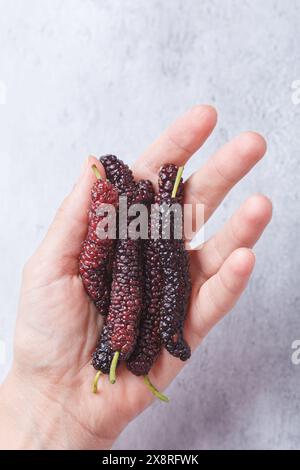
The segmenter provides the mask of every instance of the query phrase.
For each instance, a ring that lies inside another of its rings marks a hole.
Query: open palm
[[[108,448],[125,426],[154,399],[145,385],[143,379],[130,374],[122,364],[118,369],[117,382],[112,386],[105,375],[99,380],[99,393],[91,394],[91,385],[95,372],[90,363],[102,321],[86,294],[78,273],[78,259],[81,243],[87,232],[87,211],[90,199],[90,190],[96,178],[90,168],[95,163],[103,175],[105,171],[95,157],[88,157],[80,177],[73,190],[63,203],[54,220],[44,241],[25,266],[24,271],[15,341],[14,363],[8,380],[15,380],[26,400],[36,400],[48,409],[49,418],[45,420],[44,432],[49,434],[47,447],[80,448]],[[199,250],[191,252],[191,272],[193,284],[190,307],[185,326],[185,336],[193,351],[208,332],[233,306],[244,289],[254,266],[255,258],[250,248],[258,239],[271,217],[271,204],[267,198],[261,195],[255,195],[248,199],[220,231]],[[258,162],[265,152],[265,140],[255,132],[245,132],[216,152],[201,169],[192,175],[185,183],[185,203],[204,203],[206,221],[230,189]],[[208,106],[196,106],[176,121],[134,164],[135,178],[147,178],[156,183],[158,170],[163,163],[171,162],[183,166],[193,153],[198,150],[214,128],[216,121],[216,111]],[[178,373],[185,364],[163,351],[150,373],[151,380],[162,391]],[[56,433],[50,433],[51,419],[56,423]],[[43,434],[42,422],[38,433]]]

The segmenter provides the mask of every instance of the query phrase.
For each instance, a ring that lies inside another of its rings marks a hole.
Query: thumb
[[[33,257],[38,264],[46,265],[47,276],[54,277],[58,277],[65,274],[78,274],[78,258],[81,248],[81,243],[84,239],[86,235],[88,222],[88,211],[90,203],[90,195],[91,189],[96,180],[91,166],[96,165],[101,175],[105,178],[105,172],[103,167],[96,157],[89,156],[85,162],[78,180],[70,194],[66,197],[58,210],[52,223],[43,241]]]

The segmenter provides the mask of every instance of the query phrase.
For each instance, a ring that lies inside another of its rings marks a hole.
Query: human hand
[[[97,158],[89,157],[75,186],[60,208],[42,244],[26,264],[24,269],[15,339],[14,359],[11,371],[1,388],[1,406],[0,445],[4,448],[109,448],[122,430],[132,419],[149,405],[153,399],[142,378],[134,376],[122,364],[118,370],[117,382],[112,386],[104,375],[99,381],[99,394],[91,394],[91,385],[95,372],[90,364],[102,321],[84,290],[78,271],[78,255],[87,230],[87,212],[90,200],[90,190],[95,180],[91,167],[94,163],[104,176],[104,171]],[[254,195],[246,201],[221,230],[200,249],[191,252],[191,273],[193,285],[189,310],[185,324],[185,337],[194,351],[211,329],[234,305],[245,288],[254,266],[255,258],[251,248],[260,236],[271,217],[271,203],[264,195]],[[206,221],[231,188],[258,162],[265,152],[266,146],[263,138],[256,133],[245,132],[217,151],[215,155],[185,182],[185,203],[203,203]],[[147,178],[156,183],[158,170],[163,163],[170,162],[183,166],[191,155],[200,148],[215,126],[217,113],[210,106],[196,106],[180,117],[134,164],[134,173],[137,178]],[[185,364],[171,356],[164,350],[150,372],[150,379],[162,391],[176,376]]]

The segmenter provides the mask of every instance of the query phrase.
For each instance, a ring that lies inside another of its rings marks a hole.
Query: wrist
[[[0,449],[16,449],[20,450],[35,449],[44,449],[52,447],[55,442],[51,442],[51,431],[52,425],[49,419],[50,408],[48,400],[31,389],[28,389],[13,372],[10,372],[4,383],[0,386]]]
[[[79,422],[78,418],[69,411],[66,405],[70,400],[69,395],[60,388],[60,401],[49,397],[40,391],[45,387],[40,387],[25,380],[12,370],[0,388],[0,450],[16,450],[77,449],[109,449],[113,443],[114,438],[101,438]]]

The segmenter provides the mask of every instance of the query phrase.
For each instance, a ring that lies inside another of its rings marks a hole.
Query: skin
[[[13,366],[0,389],[0,446],[4,449],[14,448],[19,449],[106,449],[111,447],[114,441],[127,424],[146,408],[154,399],[141,378],[130,374],[122,364],[118,370],[116,384],[110,385],[106,376],[99,380],[99,394],[91,394],[91,385],[95,372],[90,363],[91,354],[95,347],[101,320],[87,296],[78,274],[78,258],[81,242],[85,238],[87,227],[87,211],[90,199],[90,190],[96,178],[90,168],[94,163],[104,176],[104,169],[95,157],[88,157],[84,164],[81,174],[71,193],[63,202],[43,242],[24,267],[15,338]],[[272,208],[270,200],[262,195],[254,195],[245,201],[223,228],[199,250],[191,252],[192,295],[185,327],[185,336],[194,351],[213,327],[229,312],[245,289],[255,264],[255,257],[251,249],[271,219]],[[244,132],[220,149],[196,172],[185,183],[186,203],[204,203],[206,221],[230,190],[262,157],[266,150],[266,143],[258,133]],[[217,119],[216,111],[210,106],[194,106],[171,125],[140,157],[133,166],[136,178],[149,178],[156,184],[158,168],[168,161],[183,166],[194,152],[198,150],[213,130]],[[164,351],[149,374],[151,381],[163,391],[177,375],[185,364]]]

